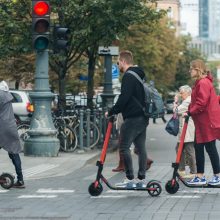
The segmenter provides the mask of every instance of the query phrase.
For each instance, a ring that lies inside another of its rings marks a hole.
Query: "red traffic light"
[[[49,7],[48,3],[43,1],[40,1],[36,3],[33,8],[34,13],[39,16],[43,16],[47,14],[48,13],[50,8]]]

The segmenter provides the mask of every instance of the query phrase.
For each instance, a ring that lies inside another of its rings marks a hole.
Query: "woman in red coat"
[[[220,108],[218,96],[216,95],[214,87],[212,81],[212,77],[210,73],[206,70],[206,66],[202,60],[195,60],[191,62],[190,71],[191,76],[195,81],[194,85],[192,89],[191,99],[191,103],[189,106],[189,110],[188,114],[191,115],[195,125],[195,143],[195,147],[197,170],[197,174],[192,180],[188,181],[188,184],[193,185],[203,185],[207,184],[207,181],[204,175],[204,167],[205,163],[204,150],[204,146],[211,161],[212,166],[214,175],[212,179],[208,183],[210,185],[220,185],[220,180],[219,176],[220,170],[220,166],[219,157],[215,143],[216,139],[220,139]]]

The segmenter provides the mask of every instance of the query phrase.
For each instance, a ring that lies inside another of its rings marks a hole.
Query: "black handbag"
[[[165,128],[165,129],[168,133],[172,135],[177,136],[179,131],[179,119],[177,113],[178,112],[175,112],[172,117],[168,122]]]

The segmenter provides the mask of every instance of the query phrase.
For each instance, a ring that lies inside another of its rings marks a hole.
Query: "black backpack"
[[[133,96],[132,96],[138,105],[143,109],[145,116],[149,117],[150,118],[159,118],[163,116],[164,116],[165,112],[164,108],[164,104],[162,98],[157,89],[150,85],[140,78],[138,74],[131,70],[128,70],[127,73],[129,73],[133,75],[143,86],[145,93],[145,106],[142,106],[140,102]]]

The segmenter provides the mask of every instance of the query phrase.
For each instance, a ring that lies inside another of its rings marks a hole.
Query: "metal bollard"
[[[93,109],[93,123],[96,124],[97,116],[97,110],[95,109]],[[97,137],[98,133],[97,135],[96,129],[94,129],[93,134],[93,141],[95,141]]]
[[[86,126],[87,124],[86,133],[86,147],[89,147],[90,145],[90,138],[91,134],[90,131],[91,133],[90,128],[90,117],[91,111],[92,110],[88,109],[86,111]]]
[[[84,114],[84,112],[81,108],[79,112],[80,112],[80,117],[79,132],[79,145],[81,150],[83,150],[83,120],[84,116],[83,118]]]
[[[98,113],[99,121],[98,120],[99,124],[99,126],[98,124],[100,133],[100,138],[99,143],[102,143],[103,133],[103,122],[102,124],[103,119],[102,114],[102,110],[99,109]]]

